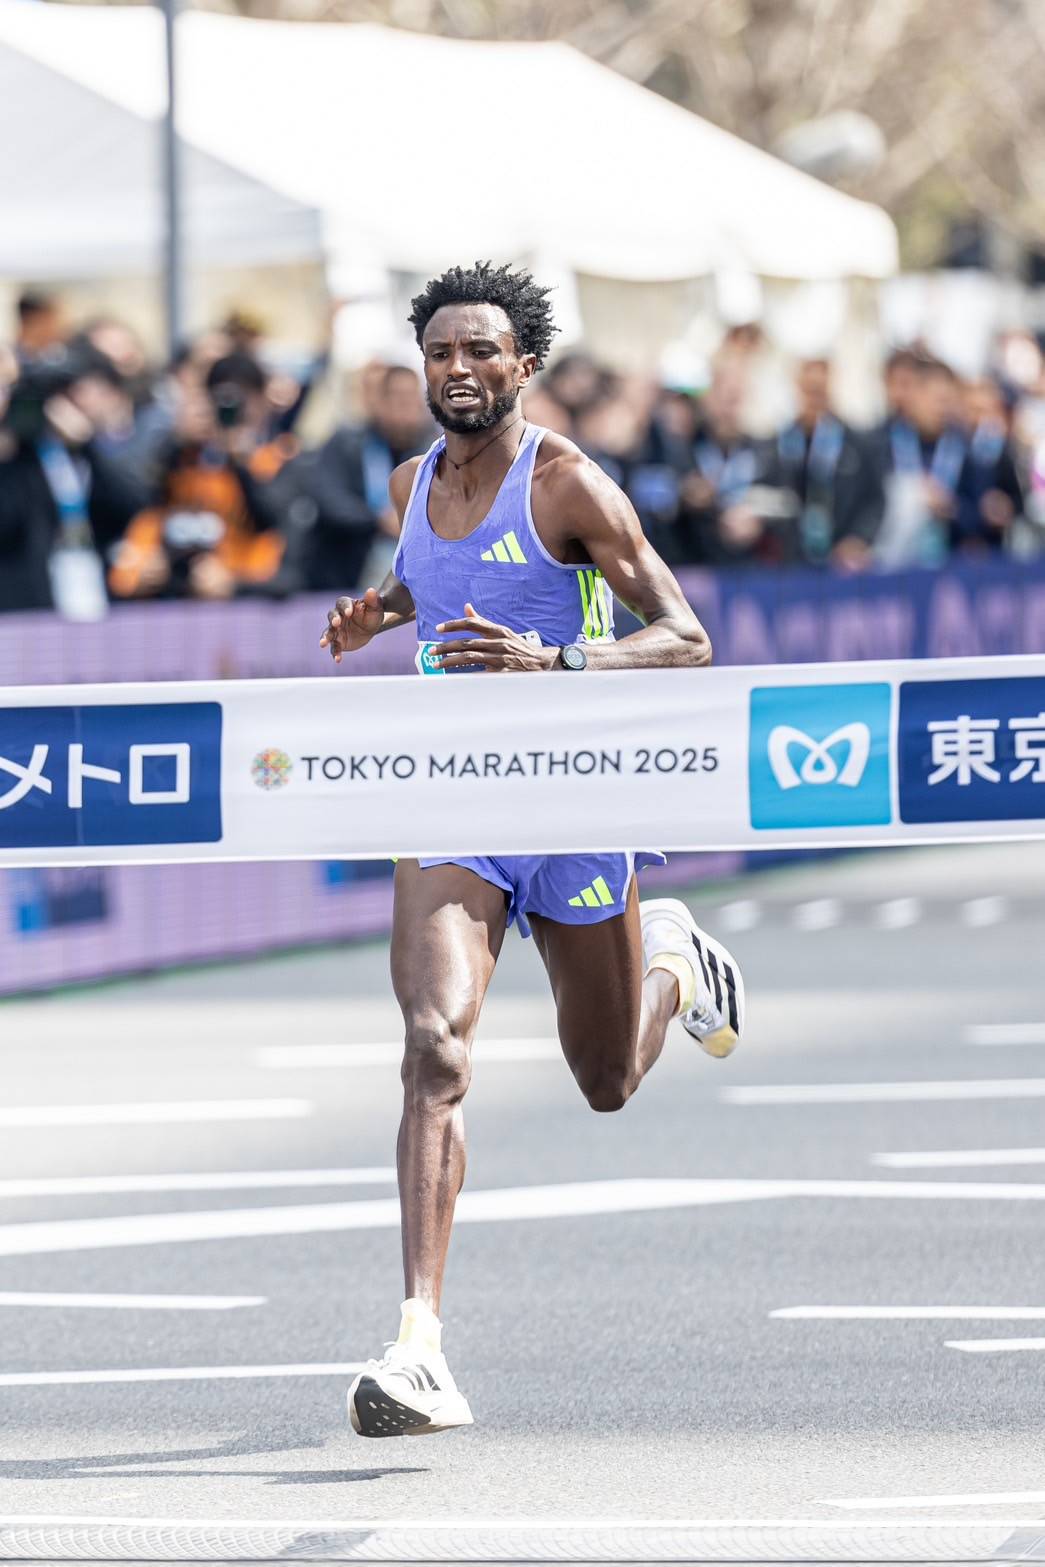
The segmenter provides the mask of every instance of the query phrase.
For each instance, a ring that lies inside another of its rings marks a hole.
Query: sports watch
[[[584,651],[578,644],[571,644],[560,647],[558,654],[558,661],[562,668],[569,670],[584,670],[587,666],[587,659]]]

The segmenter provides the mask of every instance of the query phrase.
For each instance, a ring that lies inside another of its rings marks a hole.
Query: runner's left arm
[[[577,541],[602,573],[616,597],[642,622],[640,629],[616,641],[590,641],[583,644],[589,667],[596,670],[665,667],[702,667],[711,663],[710,638],[685,598],[675,577],[647,540],[631,502],[597,465],[578,454],[568,454],[549,463],[544,480],[544,509],[563,520],[563,541]],[[467,642],[446,642],[434,657],[446,667],[480,665],[491,671],[559,669],[557,648],[533,648],[517,634],[484,619],[468,606],[465,620],[445,624],[440,631],[468,631],[474,634]]]
[[[556,460],[550,497],[556,514],[567,519],[569,535],[581,545],[601,572],[616,597],[642,624],[640,629],[616,641],[584,643],[590,669],[707,666],[713,654],[709,637],[682,592],[676,578],[646,538],[629,498],[595,463],[566,456]]]

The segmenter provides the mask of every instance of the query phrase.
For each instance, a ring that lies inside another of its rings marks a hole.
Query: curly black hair
[[[446,304],[485,303],[503,308],[511,324],[517,352],[536,355],[537,369],[541,368],[556,331],[548,298],[551,289],[538,286],[529,271],[512,272],[507,265],[495,268],[491,262],[477,262],[470,268],[453,267],[428,283],[422,293],[411,300],[412,312],[408,319],[414,327],[418,346],[422,345],[424,331],[435,312]]]

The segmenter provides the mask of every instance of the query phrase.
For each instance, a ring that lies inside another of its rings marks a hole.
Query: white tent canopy
[[[252,21],[188,11],[179,24],[180,130],[189,143],[324,215],[329,253],[413,273],[486,254],[501,260],[541,254],[574,271],[623,280],[667,281],[735,269],[785,279],[881,278],[897,270],[896,230],[885,212],[835,191],[560,44],[495,44],[453,41],[370,26]],[[0,0],[0,44],[15,48],[139,116],[156,117],[164,107],[162,20],[151,7],[51,6],[28,0]]]
[[[161,262],[164,220],[160,174],[161,143],[157,125],[15,47],[0,31],[0,185],[4,221],[0,225],[0,277],[41,280],[155,273]],[[322,252],[319,213],[205,152],[189,146],[185,154],[185,233],[188,262],[203,267],[282,264],[319,258]]]

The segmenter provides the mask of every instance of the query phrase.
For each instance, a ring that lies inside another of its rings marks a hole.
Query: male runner
[[[711,645],[672,575],[650,546],[626,497],[571,441],[526,423],[519,397],[542,363],[554,332],[546,293],[528,274],[480,263],[447,271],[414,300],[410,319],[423,352],[429,407],[445,432],[424,457],[412,459],[393,472],[389,490],[403,527],[393,569],[380,590],[338,600],[321,640],[337,662],[380,632],[416,619],[422,673],[537,671],[581,681],[604,669],[705,666]],[[441,1352],[440,1294],[454,1210],[466,1166],[461,1104],[469,1083],[471,1049],[482,1003],[509,923],[533,935],[551,980],[563,1053],[591,1107],[601,1112],[621,1109],[660,1054],[673,1017],[714,1057],[730,1053],[743,1027],[744,992],[739,969],[730,954],[697,927],[684,903],[663,899],[639,904],[634,875],[636,854],[508,857],[473,856],[397,862],[390,968],[405,1025],[404,1106],[397,1152],[406,1292],[399,1338],[351,1384],[348,1406],[354,1430],[369,1437],[428,1433],[473,1423]],[[615,642],[611,591],[644,623],[641,629]]]

